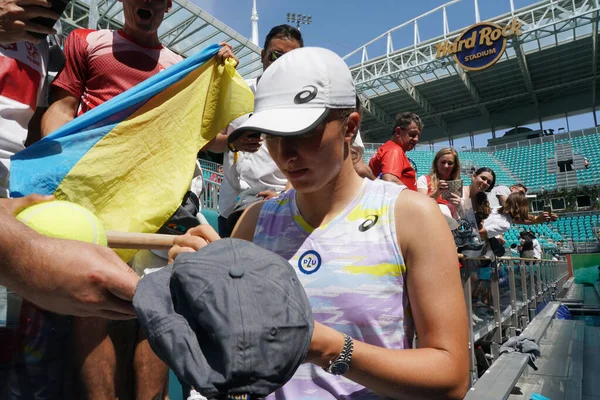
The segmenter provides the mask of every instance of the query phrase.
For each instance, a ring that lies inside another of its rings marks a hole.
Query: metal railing
[[[462,265],[461,272],[463,290],[469,318],[469,341],[471,386],[479,379],[475,353],[476,342],[482,340],[490,343],[492,361],[499,359],[499,348],[506,338],[512,337],[523,331],[545,304],[556,299],[557,292],[568,278],[568,269],[566,261],[557,261],[503,257],[494,259],[484,258],[469,258],[458,255]]]
[[[223,175],[215,172],[213,172],[208,179],[204,179],[204,183],[202,192],[200,198],[200,202],[202,209],[206,209],[218,211],[219,209],[219,196],[220,192],[221,184],[223,180]]]
[[[202,169],[205,170],[212,172],[218,172],[218,167],[222,164],[219,164],[215,162],[203,159],[198,159],[199,162]]]

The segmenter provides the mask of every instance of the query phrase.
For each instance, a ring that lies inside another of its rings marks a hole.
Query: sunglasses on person
[[[276,61],[279,58],[285,53],[275,50],[268,53],[267,58],[272,62]]]

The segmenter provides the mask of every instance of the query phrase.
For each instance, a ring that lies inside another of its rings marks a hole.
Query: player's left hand
[[[229,43],[225,42],[218,43],[221,47],[218,52],[216,56],[216,62],[223,65],[228,58],[232,58],[235,62],[237,67],[238,64],[239,66],[239,60],[235,55],[232,47]]]

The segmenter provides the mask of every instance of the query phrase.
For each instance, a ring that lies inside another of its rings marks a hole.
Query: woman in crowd
[[[434,199],[440,204],[448,206],[452,215],[456,218],[456,208],[461,204],[461,197],[456,193],[449,191],[448,181],[460,180],[460,164],[458,154],[453,148],[442,148],[436,155],[433,160],[430,174],[420,176],[417,181],[417,188],[418,192],[425,194]]]
[[[468,385],[467,318],[454,245],[444,219],[435,203],[422,201],[420,196],[401,186],[378,180],[361,179],[353,167],[349,149],[361,119],[355,107],[353,81],[348,68],[341,58],[326,49],[303,48],[285,54],[265,72],[255,95],[255,114],[237,130],[265,132],[268,151],[294,188],[273,199],[251,205],[242,216],[232,236],[251,241],[288,259],[306,290],[316,321],[308,356],[293,378],[268,399],[411,398],[463,398]],[[201,232],[202,227],[178,239],[170,254],[172,259],[181,251],[195,251],[211,239]],[[335,93],[335,104],[319,98],[326,109],[315,110],[300,104],[306,94],[291,85],[297,81],[319,93]],[[419,332],[419,346],[413,350],[414,331]],[[322,80],[323,75],[337,78]],[[275,89],[278,96],[268,96]],[[299,104],[289,101],[295,97]]]
[[[521,244],[520,249],[520,258],[534,258],[534,245],[533,241],[535,237],[531,232],[525,231],[520,231],[520,240]]]
[[[484,220],[482,229],[480,229],[480,234],[483,240],[497,237],[509,230],[512,223],[522,223],[529,218],[529,204],[525,194],[516,191],[508,196],[503,206],[492,210],[488,218]]]
[[[493,170],[487,167],[483,167],[476,170],[472,176],[472,181],[469,186],[463,188],[463,196],[459,213],[462,220],[461,226],[465,236],[459,246],[458,251],[469,257],[478,257],[486,255],[488,248],[485,240],[481,235],[481,231],[484,226],[484,222],[492,212],[486,192],[492,190],[495,184],[496,177]],[[474,260],[464,260],[465,265],[470,265],[480,267],[471,272],[471,278],[474,283],[473,298],[473,304],[489,305],[491,297],[490,287],[491,271],[491,267]]]
[[[492,169],[485,167],[478,168],[472,177],[471,185],[463,188],[463,195],[459,212],[460,217],[467,220],[479,231],[482,227],[483,221],[492,213],[486,193],[494,187],[496,179],[495,173]]]

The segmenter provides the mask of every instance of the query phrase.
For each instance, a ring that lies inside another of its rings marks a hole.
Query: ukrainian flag
[[[198,151],[234,119],[253,110],[253,94],[236,70],[232,61],[228,60],[225,65],[218,65],[214,58],[220,46],[213,45],[201,52],[176,64],[81,116],[11,158],[10,190],[13,197],[19,197],[34,193],[55,195],[57,199],[72,201],[88,208],[98,216],[108,231],[155,233],[178,208],[192,178]],[[121,258],[129,260],[136,251],[120,251]]]

